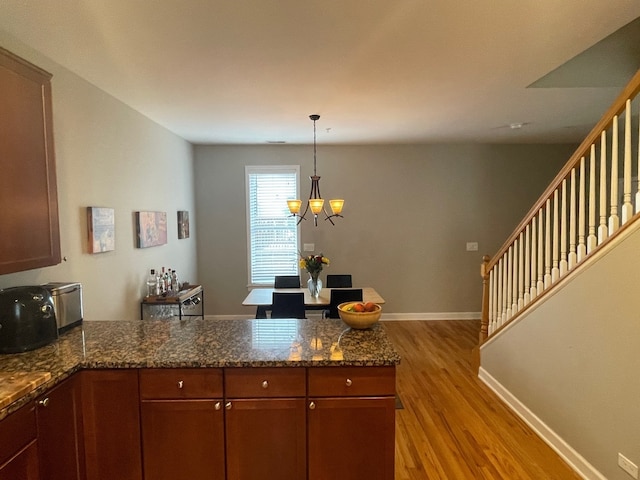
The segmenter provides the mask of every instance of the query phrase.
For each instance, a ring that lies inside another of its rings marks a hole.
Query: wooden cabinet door
[[[38,399],[36,403],[40,467],[41,476],[48,480],[85,480],[84,447],[82,433],[80,390],[78,382],[78,376],[74,375],[66,380]]]
[[[394,480],[395,430],[395,397],[348,397],[344,398],[309,398],[308,415],[308,458],[309,480],[323,480],[335,478],[342,480]]]
[[[0,421],[0,480],[39,480],[36,416],[33,401]]]
[[[37,442],[34,440],[3,465],[0,465],[0,480],[40,480],[38,465],[38,461]]]
[[[224,416],[221,400],[202,399],[204,400],[145,400],[141,404],[142,435],[145,479],[150,480],[225,480],[224,433]]]
[[[306,479],[306,406],[304,398],[270,398],[268,399],[230,399],[225,405],[227,453],[227,480],[263,480],[267,479],[290,480]]]
[[[1,48],[0,49],[0,136],[0,205],[0,223],[3,233],[0,237],[0,275],[58,264],[61,260],[56,173],[52,127],[51,92],[50,74]]]
[[[138,377],[137,370],[130,370],[87,370],[80,372],[82,387],[82,407],[86,460],[86,480],[142,480]]]

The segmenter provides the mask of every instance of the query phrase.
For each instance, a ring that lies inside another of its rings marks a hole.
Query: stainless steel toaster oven
[[[83,318],[82,284],[75,282],[51,282],[42,286],[52,293],[54,309],[59,334],[81,323]]]

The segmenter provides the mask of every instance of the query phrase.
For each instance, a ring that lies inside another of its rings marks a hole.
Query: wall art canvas
[[[88,243],[88,249],[89,253],[100,253],[115,250],[115,211],[113,208],[93,207],[87,207]]]
[[[184,239],[189,238],[189,211],[177,211],[178,235],[178,239]]]
[[[144,248],[162,245],[167,243],[167,217],[166,212],[160,212],[141,211],[135,212],[136,224],[136,246],[139,248]]]

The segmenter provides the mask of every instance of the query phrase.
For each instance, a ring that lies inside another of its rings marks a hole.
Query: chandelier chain
[[[312,115],[311,117],[313,121],[314,131],[314,176],[316,176],[317,175],[316,170],[316,144],[317,146],[316,137],[316,121],[320,117],[316,115]]]

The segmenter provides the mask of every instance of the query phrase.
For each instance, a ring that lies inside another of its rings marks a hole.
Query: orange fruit
[[[354,311],[359,312],[364,312],[365,310],[365,308],[363,304],[362,303],[358,303],[354,305]]]

